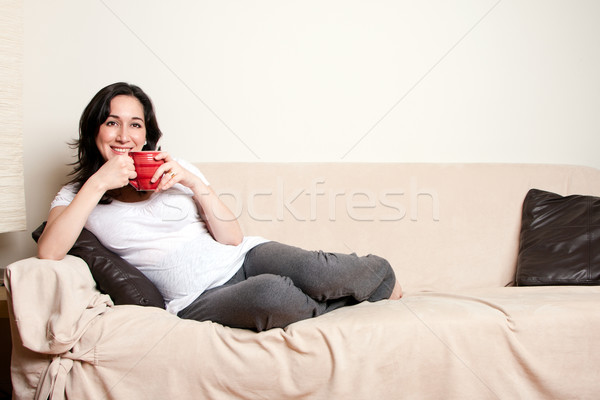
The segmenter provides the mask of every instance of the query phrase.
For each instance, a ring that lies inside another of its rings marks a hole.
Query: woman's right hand
[[[130,179],[134,179],[137,176],[132,158],[126,155],[120,155],[111,158],[102,165],[102,167],[89,179],[93,179],[106,191],[123,187],[127,185]]]
[[[85,224],[90,214],[104,195],[106,191],[123,187],[127,185],[129,180],[137,177],[132,158],[126,155],[120,155],[111,158],[103,164],[101,168],[84,183],[71,203],[67,206],[57,206],[50,211],[44,231],[38,241],[38,257],[48,259],[62,259],[73,245]]]

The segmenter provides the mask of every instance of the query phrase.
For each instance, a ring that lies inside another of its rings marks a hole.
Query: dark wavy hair
[[[146,131],[146,143],[142,150],[157,150],[157,144],[162,135],[157,122],[152,102],[148,95],[138,86],[122,82],[118,82],[105,87],[98,92],[92,99],[85,109],[80,119],[79,126],[79,139],[71,142],[70,146],[78,150],[77,161],[71,164],[75,167],[71,173],[72,178],[70,182],[75,184],[77,191],[103,165],[105,161],[96,145],[96,139],[100,127],[107,119],[110,113],[110,104],[113,98],[120,95],[132,96],[138,99],[143,106]]]

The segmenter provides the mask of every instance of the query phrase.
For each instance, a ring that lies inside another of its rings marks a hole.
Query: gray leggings
[[[249,329],[260,331],[278,327],[282,328],[294,322],[320,315],[343,306],[355,304],[362,301],[376,301],[389,298],[395,285],[395,275],[389,263],[383,258],[372,255],[359,257],[355,254],[326,253],[321,251],[309,251],[275,242],[267,242],[255,247],[248,252],[240,270],[224,285],[205,291],[190,305],[178,313],[180,318],[202,321],[208,320],[232,327]]]

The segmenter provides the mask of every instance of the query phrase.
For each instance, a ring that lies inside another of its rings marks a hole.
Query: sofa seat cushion
[[[545,288],[507,288],[459,293],[426,293],[411,295],[397,302],[364,303],[291,325],[285,330],[276,329],[259,334],[223,327],[217,324],[164,321],[164,330],[170,329],[168,335],[155,347],[156,338],[144,344],[144,360],[136,366],[160,381],[161,374],[151,367],[165,358],[174,362],[192,354],[211,363],[199,363],[191,377],[177,377],[177,387],[184,388],[193,380],[194,389],[205,398],[234,399],[238,393],[243,398],[357,398],[411,398],[411,393],[422,393],[427,386],[431,398],[539,398],[540,392],[550,394],[547,398],[568,398],[575,393],[581,398],[593,398],[596,394],[589,389],[600,390],[600,383],[578,373],[581,369],[598,368],[600,349],[590,339],[589,331],[600,329],[600,316],[596,311],[600,296],[598,288],[563,287],[552,291]],[[157,320],[147,315],[135,322],[128,322],[127,316],[107,315],[104,335],[109,338],[113,328],[123,332],[116,337],[125,338],[127,329],[149,329]],[[111,350],[111,359],[101,359],[99,363],[111,371],[121,362],[120,353],[135,343],[132,337]],[[182,392],[172,393],[173,388],[155,387],[163,398],[186,395]],[[123,387],[135,387],[135,376],[127,376],[128,383]],[[129,363],[132,367],[139,357],[130,357]],[[197,335],[207,331],[216,333],[212,335]],[[564,371],[571,371],[571,376],[565,376]]]

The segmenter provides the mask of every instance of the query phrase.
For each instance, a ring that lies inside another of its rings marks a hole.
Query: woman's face
[[[125,95],[119,95],[112,99],[110,105],[110,113],[107,119],[100,127],[96,139],[96,144],[102,156],[106,160],[119,155],[126,155],[131,151],[138,151],[143,148],[146,138],[146,129],[144,117],[144,110],[142,105],[136,97]]]

